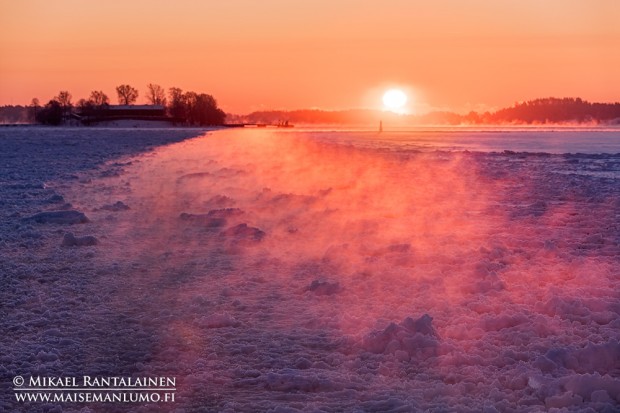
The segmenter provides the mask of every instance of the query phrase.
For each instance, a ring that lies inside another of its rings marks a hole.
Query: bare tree
[[[35,97],[31,101],[30,108],[31,106],[30,117],[32,122],[36,122],[38,112],[40,107],[40,103],[39,99]]]
[[[170,99],[169,110],[170,115],[177,121],[184,120],[185,118],[186,112],[185,97],[181,88],[173,87],[169,89],[169,95]]]
[[[137,99],[138,95],[138,90],[126,84],[116,86],[116,92],[117,90],[119,104],[124,105],[129,105],[134,103]]]
[[[165,106],[166,104],[165,90],[160,85],[149,83],[147,86],[147,98],[149,102],[153,105],[160,105]]]
[[[76,106],[81,114],[86,114],[91,111],[92,111],[93,105],[92,101],[91,100],[87,100],[82,98],[76,104]]]
[[[59,102],[62,107],[66,109],[71,107],[72,105],[71,98],[72,100],[72,95],[67,91],[60,91],[58,95],[53,99]]]
[[[108,105],[109,103],[109,99],[107,95],[102,91],[92,91],[89,98],[89,102],[93,104],[95,106],[101,106]]]

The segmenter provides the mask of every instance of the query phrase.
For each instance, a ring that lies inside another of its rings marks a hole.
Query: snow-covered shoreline
[[[4,343],[2,361],[4,384],[17,375],[66,376],[177,377],[176,405],[18,405],[7,388],[0,399],[5,410],[40,411],[183,411],[374,411],[538,411],[564,407],[572,411],[615,411],[620,400],[620,365],[618,279],[620,195],[620,158],[615,155],[555,155],[504,153],[391,151],[333,143],[308,134],[250,130],[221,131],[193,140],[189,131],[134,131],[141,144],[125,146],[125,131],[103,131],[95,138],[102,146],[93,152],[84,151],[82,137],[62,134],[5,138],[16,145],[5,156],[3,176],[2,288]],[[38,222],[35,213],[69,209],[84,213],[89,222],[68,225]],[[66,233],[98,239],[95,245],[62,244]],[[180,141],[136,156],[140,146]]]

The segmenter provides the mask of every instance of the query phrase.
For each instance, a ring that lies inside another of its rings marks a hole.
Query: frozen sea
[[[377,133],[372,131],[235,129],[214,131],[177,129],[1,128],[0,133],[0,242],[1,410],[31,412],[258,412],[537,412],[544,411],[615,412],[620,410],[620,133],[617,129],[431,129]],[[17,377],[117,376],[122,377],[176,377],[175,403],[97,403],[17,402],[13,381]]]
[[[313,136],[329,141],[354,145],[359,147],[386,148],[401,150],[435,151],[440,150],[455,151],[501,152],[506,151],[557,154],[571,153],[598,154],[596,153],[615,154],[620,153],[620,126],[600,127],[518,127],[431,127],[411,129],[405,128],[382,132],[358,130],[343,130],[319,131]]]

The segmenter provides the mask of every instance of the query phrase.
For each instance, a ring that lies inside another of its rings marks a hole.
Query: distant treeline
[[[420,115],[401,115],[389,112],[362,109],[358,110],[327,111],[321,110],[267,111],[260,111],[236,117],[234,121],[252,123],[263,123],[270,124],[287,120],[292,123],[303,124],[375,124],[382,121],[406,124],[447,125],[517,124],[595,123],[620,124],[620,103],[591,103],[578,98],[545,98],[515,104],[511,107],[491,112],[478,113],[473,111],[464,115],[446,111],[438,111]]]
[[[577,123],[589,123],[593,122],[606,123],[620,123],[620,103],[591,103],[579,98],[544,98],[518,103],[511,107],[502,109],[492,113],[486,112],[482,114],[472,112],[464,117],[465,123],[516,123],[535,124],[576,122]]]
[[[579,98],[546,98],[517,103],[510,107],[491,112],[461,114],[445,111],[436,111],[421,115],[402,115],[384,111],[360,109],[336,111],[319,110],[267,111],[253,112],[247,115],[227,115],[217,107],[217,102],[211,95],[185,92],[177,88],[170,88],[167,99],[163,89],[157,85],[148,84],[147,100],[152,104],[166,107],[166,118],[180,124],[193,125],[212,125],[223,124],[225,120],[232,123],[247,123],[274,124],[288,122],[293,124],[362,125],[376,124],[381,121],[397,124],[441,125],[525,124],[595,123],[608,124],[620,124],[620,103],[591,103]],[[0,123],[33,123],[37,117],[40,123],[58,124],[70,113],[74,112],[90,115],[101,113],[109,103],[108,97],[102,91],[93,91],[88,99],[80,99],[75,106],[71,102],[71,95],[64,91],[42,107],[35,98],[30,106],[8,106],[0,107]],[[126,84],[117,88],[120,103],[127,104],[133,103],[137,97],[137,91]]]
[[[33,123],[34,121],[34,117],[32,112],[29,107],[25,106],[17,105],[15,106],[11,105],[6,106],[0,106],[0,123],[16,124]]]
[[[39,99],[34,98],[29,106],[6,106],[0,107],[0,123],[38,123],[52,125],[60,125],[69,122],[77,122],[84,121],[90,123],[108,119],[110,114],[110,100],[104,92],[94,90],[87,99],[83,98],[74,103],[72,95],[67,91],[61,91],[45,104],[41,105]],[[156,120],[167,120],[176,124],[205,126],[210,125],[220,125],[224,123],[226,116],[225,112],[219,108],[214,97],[206,93],[184,92],[178,88],[169,88],[168,99],[163,87],[153,84],[148,84],[146,98],[152,108],[158,108],[152,113],[158,113]],[[131,107],[136,101],[139,94],[138,90],[129,85],[124,84],[116,87],[119,105]]]

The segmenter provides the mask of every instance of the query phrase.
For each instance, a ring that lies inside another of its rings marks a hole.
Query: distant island
[[[436,111],[424,114],[403,114],[371,109],[355,109],[334,111],[317,109],[256,111],[246,115],[228,114],[221,110],[212,96],[204,93],[185,92],[177,88],[170,88],[168,100],[161,86],[148,84],[147,99],[150,105],[134,105],[138,92],[127,84],[117,87],[119,105],[111,105],[107,96],[100,91],[93,91],[88,99],[81,99],[74,105],[68,92],[61,92],[42,107],[35,98],[30,106],[0,106],[0,122],[7,124],[26,124],[37,123],[53,125],[70,124],[80,124],[89,125],[112,120],[127,119],[154,120],[166,121],[179,126],[198,126],[231,124],[274,125],[292,124],[313,125],[378,125],[380,121],[394,125],[529,125],[586,124],[620,125],[620,103],[591,103],[580,98],[544,98],[516,103],[510,107],[481,113],[473,111],[466,114],[444,111]]]
[[[127,120],[167,122],[173,125],[186,126],[202,126],[221,125],[225,123],[226,113],[218,107],[217,102],[213,96],[205,93],[185,92],[179,88],[173,87],[169,89],[167,98],[164,88],[158,85],[149,83],[147,87],[146,98],[149,104],[145,105],[134,105],[139,95],[138,90],[130,85],[123,84],[116,87],[118,105],[111,104],[109,98],[103,91],[93,90],[87,99],[82,98],[73,104],[72,95],[67,91],[61,91],[45,104],[41,105],[38,99],[34,98],[29,106],[6,106],[0,107],[0,122],[12,124],[40,124],[56,126],[63,125],[94,125],[102,123]]]
[[[579,98],[544,98],[517,103],[510,107],[491,112],[480,113],[473,111],[466,114],[462,114],[446,111],[437,111],[419,115],[413,114],[400,114],[377,110],[359,109],[335,111],[318,110],[268,111],[257,111],[247,115],[234,117],[228,114],[228,119],[238,122],[257,123],[272,123],[285,119],[296,124],[370,125],[377,125],[380,121],[405,125],[534,125],[557,124],[620,124],[620,103],[591,103]]]

